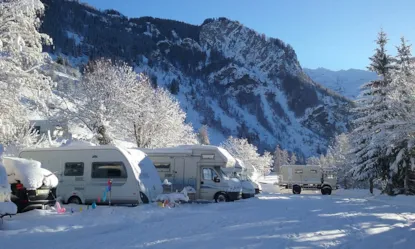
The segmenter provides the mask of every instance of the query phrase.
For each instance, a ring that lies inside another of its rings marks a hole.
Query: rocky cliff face
[[[135,66],[136,70],[150,74],[155,85],[169,88],[178,99],[188,115],[188,121],[192,123],[196,129],[206,123],[210,128],[211,142],[217,144],[231,135],[247,138],[262,149],[273,150],[277,144],[286,149],[308,156],[324,151],[329,141],[335,134],[346,130],[348,121],[347,107],[350,103],[344,98],[312,81],[303,71],[297,59],[294,49],[279,39],[267,38],[235,21],[224,18],[206,20],[201,26],[195,26],[180,22],[147,17],[130,19],[113,10],[109,10],[101,12],[89,6],[72,1],[54,0],[43,0],[46,6],[46,11],[42,31],[49,34],[54,40],[54,47],[44,48],[54,55],[62,54],[74,67],[80,67],[89,60],[102,56],[124,60]]]

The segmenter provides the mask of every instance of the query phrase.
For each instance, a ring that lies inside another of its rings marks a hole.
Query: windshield
[[[224,177],[229,177],[227,178],[231,177],[225,172],[221,169],[220,168],[220,172],[219,170],[221,176]]]

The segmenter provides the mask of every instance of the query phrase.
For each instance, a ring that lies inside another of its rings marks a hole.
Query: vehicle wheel
[[[294,195],[295,194],[300,194],[301,192],[301,186],[297,185],[293,185],[292,190]]]
[[[140,192],[140,197],[144,204],[148,204],[149,203],[149,199],[148,198],[144,193]]]
[[[81,199],[77,196],[73,196],[69,198],[68,203],[69,204],[75,204],[79,205],[83,203],[82,202]]]
[[[324,185],[321,190],[322,195],[331,195],[332,192],[332,188],[329,186],[328,185]]]
[[[228,196],[227,198],[226,194],[222,193],[217,193],[214,198],[216,203],[223,202],[227,202],[228,200]]]

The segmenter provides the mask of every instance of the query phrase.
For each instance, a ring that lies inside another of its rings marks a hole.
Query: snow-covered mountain
[[[307,156],[313,155],[324,150],[334,134],[347,130],[349,100],[312,81],[302,69],[293,48],[278,39],[265,37],[235,21],[224,18],[208,19],[199,27],[181,22],[148,17],[136,18],[128,18],[113,10],[99,11],[94,8],[76,1],[56,0],[43,0],[47,9],[41,31],[50,35],[54,41],[54,46],[44,48],[54,56],[60,55],[66,58],[72,66],[80,68],[91,59],[103,56],[126,61],[134,65],[136,70],[151,75],[154,85],[166,87],[176,96],[188,116],[188,120],[197,129],[204,124],[208,124],[212,143],[218,144],[231,135],[246,138],[261,149],[274,150],[277,143],[283,148]]]
[[[304,68],[304,72],[314,81],[319,83],[328,88],[346,97],[351,99],[355,99],[359,95],[360,91],[360,87],[365,83],[369,82],[378,78],[376,73],[364,70],[354,69],[335,71],[323,68],[312,69]]]

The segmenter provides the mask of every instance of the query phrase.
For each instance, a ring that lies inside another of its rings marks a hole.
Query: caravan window
[[[83,176],[84,172],[84,163],[80,162],[67,162],[69,163],[65,163],[64,175],[67,176]]]
[[[297,174],[302,174],[303,172],[303,170],[301,169],[296,169],[295,172]]]
[[[94,178],[127,178],[126,168],[122,162],[93,162],[92,165],[92,170],[91,177]]]
[[[154,165],[157,171],[160,172],[170,172],[170,163],[154,163]]]

